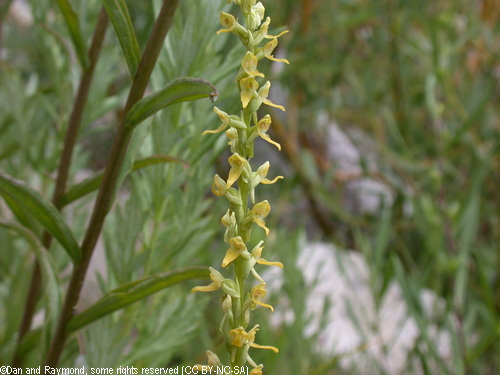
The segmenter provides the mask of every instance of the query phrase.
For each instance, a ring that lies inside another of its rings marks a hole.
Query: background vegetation
[[[275,327],[262,323],[262,341],[280,347],[280,355],[262,353],[269,373],[326,374],[363,374],[361,368],[341,366],[341,359],[353,353],[320,354],[317,334],[306,335],[308,286],[297,260],[308,242],[320,240],[362,254],[368,265],[372,297],[378,307],[392,282],[400,284],[409,313],[418,325],[418,336],[407,356],[404,374],[494,374],[499,367],[499,246],[500,231],[498,183],[500,176],[499,139],[500,7],[497,1],[345,0],[277,0],[264,3],[275,24],[292,31],[280,40],[278,56],[286,56],[292,63],[277,71],[271,64],[261,69],[272,70],[274,101],[287,107],[285,115],[273,114],[272,137],[283,145],[282,155],[263,144],[257,157],[281,168],[287,179],[267,189],[273,208],[268,226],[276,229],[266,248],[272,258],[285,263],[284,285],[273,298],[286,297],[296,319]],[[82,310],[103,294],[127,282],[155,274],[194,265],[213,265],[225,250],[219,220],[226,208],[209,192],[214,172],[226,175],[225,137],[201,137],[202,130],[219,126],[208,99],[169,107],[142,126],[143,143],[137,147],[137,158],[163,154],[167,161],[134,171],[126,178],[103,230],[101,261],[92,271],[78,308]],[[72,103],[81,73],[77,51],[58,7],[50,0],[29,1],[31,22],[8,11],[11,1],[0,1],[0,172],[16,177],[50,200]],[[217,300],[188,293],[194,283],[185,283],[166,290],[91,324],[69,338],[60,366],[173,366],[204,362],[204,351],[225,352],[218,331],[220,316]],[[226,34],[217,36],[219,11],[231,7],[223,0],[182,0],[150,81],[150,92],[161,88],[177,76],[194,76],[209,80],[218,88],[220,108],[235,108],[239,97],[231,80],[239,64],[237,46]],[[109,29],[99,58],[69,176],[69,186],[103,170],[114,133],[130,84],[127,66],[113,29]],[[30,283],[34,254],[23,235],[0,227],[0,365],[11,361]],[[70,273],[70,261],[58,243],[52,243],[50,257],[58,277],[37,304],[33,334],[23,343],[24,366],[40,364],[54,329],[54,314]],[[381,183],[390,192],[390,199],[381,199],[375,210],[361,210],[352,204],[352,184],[367,177]],[[161,2],[155,1],[127,1],[139,45],[143,50]],[[358,168],[346,171],[332,154],[331,129],[334,123],[361,151]],[[80,244],[95,196],[94,192],[68,205],[62,213]],[[98,0],[72,1],[85,41],[89,45],[101,4]],[[450,337],[450,355],[441,355],[433,331],[437,329]],[[422,293],[430,290],[440,299],[430,312],[423,307]],[[1,202],[0,213],[3,222],[17,223],[8,206]],[[371,365],[370,374],[386,373],[374,358],[365,358]]]

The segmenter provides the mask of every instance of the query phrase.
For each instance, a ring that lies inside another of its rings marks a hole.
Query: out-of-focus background
[[[256,147],[256,162],[272,161],[270,175],[285,175],[284,181],[258,189],[257,196],[272,203],[266,259],[283,261],[286,270],[267,272],[273,313],[256,311],[256,321],[260,322],[259,343],[278,346],[281,354],[255,353],[255,361],[264,363],[268,374],[497,374],[500,368],[499,277],[500,205],[500,0],[276,0],[263,2],[276,34],[287,28],[290,32],[281,37],[274,57],[287,58],[291,64],[263,63],[261,69],[272,82],[271,99],[287,108],[287,112],[272,111],[271,137],[282,145],[282,152],[264,141]],[[184,159],[187,165],[170,164],[149,167],[130,176],[118,198],[118,202],[107,222],[94,272],[89,279],[82,304],[90,303],[107,290],[141,276],[189,265],[217,265],[225,251],[219,217],[225,212],[224,203],[209,194],[213,173],[227,174],[224,136],[199,136],[204,129],[219,126],[209,103],[195,103],[164,111],[154,121],[139,154],[165,154]],[[49,197],[79,71],[69,37],[56,7],[49,0],[0,2],[0,170],[26,181]],[[134,306],[96,323],[71,342],[65,358],[66,364],[167,366],[202,362],[205,349],[225,352],[217,327],[221,316],[218,297],[188,295],[189,288],[177,288],[175,293],[152,298],[146,306]],[[238,108],[238,96],[233,83],[242,50],[231,35],[216,36],[219,11],[233,9],[225,1],[183,0],[154,75],[151,89],[157,89],[176,76],[193,75],[213,81],[220,91],[218,106],[228,111]],[[128,89],[127,73],[116,38],[109,29],[80,137],[71,179],[76,182],[104,167],[119,110]],[[20,240],[5,231],[0,232],[0,295],[3,317],[9,326],[0,324],[0,362],[9,355],[20,317],[13,310],[22,308],[27,282],[21,270],[30,268],[30,252],[9,253]],[[159,1],[127,1],[141,46],[148,35]],[[91,34],[99,7],[99,1],[72,1],[86,36]],[[84,200],[65,211],[77,234],[82,235],[90,201]],[[62,281],[67,277],[66,262],[59,260]],[[7,209],[1,206],[1,216],[10,217]],[[33,364],[42,354],[32,352]]]

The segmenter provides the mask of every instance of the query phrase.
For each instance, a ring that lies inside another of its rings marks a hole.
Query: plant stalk
[[[88,95],[93,78],[95,69],[102,47],[109,20],[104,8],[102,6],[95,28],[90,48],[88,52],[89,64],[83,71],[68,123],[68,127],[65,136],[64,144],[57,173],[55,188],[53,193],[52,202],[57,209],[61,210],[61,199],[65,192],[74,149],[82,121],[85,107],[88,100]],[[29,331],[36,308],[36,304],[40,292],[41,282],[41,272],[39,262],[36,260],[34,265],[30,287],[25,305],[21,326],[19,332],[16,350],[12,362],[13,367],[21,367],[22,361],[19,351],[20,345],[25,335]],[[49,249],[52,242],[52,236],[46,230],[43,235],[42,243],[45,249]]]
[[[121,168],[132,136],[133,129],[126,127],[126,115],[135,103],[142,99],[154,67],[173,19],[179,0],[164,0],[161,9],[149,38],[138,69],[133,81],[117,132],[95,203],[92,215],[81,248],[83,257],[81,262],[74,267],[59,321],[46,358],[45,365],[53,367],[57,366],[67,337],[66,326],[74,315],[75,308],[79,298],[83,284],[94,249],[101,232],[105,218],[111,207],[113,198]]]

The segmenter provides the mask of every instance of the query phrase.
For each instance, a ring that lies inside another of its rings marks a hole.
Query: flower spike
[[[282,263],[268,261],[261,256],[265,244],[262,240],[249,251],[253,227],[260,226],[268,236],[270,232],[265,221],[271,210],[271,206],[266,199],[255,204],[255,189],[260,184],[273,184],[284,177],[267,178],[271,164],[267,161],[253,171],[250,162],[255,155],[254,141],[260,138],[281,150],[281,145],[270,138],[268,133],[272,120],[269,114],[261,114],[260,121],[257,112],[263,110],[263,104],[285,110],[283,106],[273,103],[269,98],[270,80],[261,85],[256,79],[266,77],[260,70],[259,61],[265,58],[272,61],[288,63],[288,60],[276,58],[273,54],[278,44],[278,38],[289,31],[284,31],[276,35],[268,34],[271,18],[265,16],[264,0],[227,0],[239,6],[245,25],[240,24],[234,16],[228,13],[220,12],[220,22],[223,28],[216,33],[231,33],[237,35],[245,48],[245,52],[241,59],[241,65],[234,81],[238,87],[241,104],[238,116],[229,114],[216,107],[213,109],[220,119],[220,124],[215,130],[206,130],[202,134],[213,134],[225,131],[231,151],[228,161],[230,168],[226,181],[216,174],[212,186],[212,191],[216,196],[223,197],[228,201],[228,208],[220,220],[225,229],[223,241],[228,244],[220,267],[233,270],[233,278],[225,278],[217,271],[210,267],[210,277],[212,281],[209,285],[194,287],[193,291],[209,292],[220,289],[224,294],[221,300],[223,315],[219,328],[224,337],[225,347],[229,355],[230,366],[225,366],[214,353],[207,351],[208,365],[201,364],[192,367],[203,373],[220,366],[233,368],[251,365],[250,375],[262,375],[264,366],[255,362],[248,351],[252,348],[268,349],[277,353],[278,349],[272,346],[266,346],[255,343],[256,334],[260,327],[256,325],[246,332],[251,320],[251,311],[261,306],[273,311],[274,307],[264,302],[267,293],[265,280],[257,273],[256,267],[261,265],[283,267]],[[251,286],[248,280],[250,273],[259,281],[257,285]]]

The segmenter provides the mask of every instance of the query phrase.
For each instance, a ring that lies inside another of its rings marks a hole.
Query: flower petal
[[[249,345],[254,348],[263,349],[267,349],[271,350],[275,353],[279,353],[279,349],[273,346],[266,346],[260,345],[253,343]]]
[[[231,248],[229,249],[228,249],[224,258],[222,262],[221,266],[225,268],[228,265],[236,259],[237,259],[240,254],[240,252],[235,249]]]
[[[277,266],[281,268],[284,268],[284,265],[280,262],[270,262],[262,258],[259,258],[256,262],[256,263],[264,265],[273,266]]]

